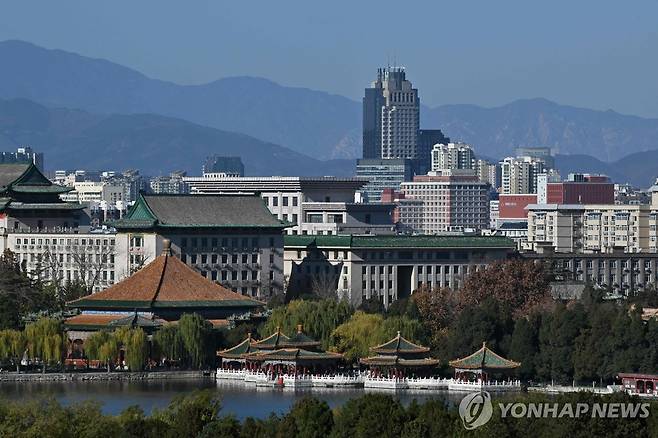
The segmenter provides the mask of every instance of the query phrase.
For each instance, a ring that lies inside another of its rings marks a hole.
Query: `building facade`
[[[508,157],[500,162],[501,170],[501,182],[503,194],[520,194],[537,193],[537,176],[547,171],[544,161],[530,157]]]
[[[450,231],[479,230],[489,228],[489,184],[478,181],[476,177],[458,176],[445,176],[427,175],[414,177],[413,181],[402,183],[400,191],[405,195],[398,205],[400,222],[413,232],[425,234],[433,234]]]
[[[432,149],[432,163],[431,170],[435,172],[452,169],[473,169],[476,162],[475,154],[470,145],[463,143],[450,143],[446,144],[435,144]]]
[[[285,236],[285,271],[289,293],[304,292],[314,292],[320,295],[335,293],[356,305],[367,299],[377,296],[386,307],[399,298],[409,297],[419,286],[459,288],[468,274],[482,268],[492,262],[506,259],[514,252],[515,243],[506,238],[474,236]]]
[[[413,161],[405,159],[392,159],[388,160],[376,159],[363,159],[357,161],[356,172],[356,176],[367,181],[361,191],[366,202],[373,203],[381,202],[383,190],[388,189],[399,190],[402,183],[406,181],[411,181],[413,177]]]
[[[283,292],[283,231],[286,225],[271,214],[260,197],[252,195],[148,195],[142,194],[126,216],[112,224],[117,230],[116,243],[118,252],[125,255],[116,267],[119,279],[127,276],[155,258],[163,249],[163,241],[169,239],[173,253],[203,276],[241,294],[265,299]]]

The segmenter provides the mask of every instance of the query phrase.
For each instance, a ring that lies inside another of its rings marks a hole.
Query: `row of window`
[[[16,245],[68,245],[78,245],[85,246],[89,245],[104,246],[115,246],[115,238],[108,239],[76,238],[24,238],[18,237],[16,240]]]

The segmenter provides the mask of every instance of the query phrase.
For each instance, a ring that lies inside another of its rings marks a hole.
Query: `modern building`
[[[445,170],[462,169],[474,169],[476,162],[475,154],[470,145],[463,143],[450,143],[446,144],[435,144],[432,149],[431,154],[431,160],[432,164],[431,169],[434,172],[440,172]]]
[[[184,194],[189,192],[189,189],[183,180],[186,175],[186,172],[181,171],[171,172],[170,176],[164,176],[154,177],[150,179],[149,184],[151,192],[157,194]]]
[[[356,305],[372,297],[378,297],[386,307],[399,298],[409,297],[419,286],[458,288],[469,273],[476,271],[493,262],[507,259],[515,250],[515,243],[507,238],[475,236],[285,236],[285,273],[289,293],[312,292],[322,295],[336,293]]]
[[[363,159],[396,159],[400,158],[415,159],[419,158],[418,141],[420,102],[418,92],[406,78],[405,68],[399,67],[378,68],[377,78],[365,92],[363,103]]]
[[[474,176],[447,176],[427,175],[414,177],[413,181],[401,183],[400,192],[405,195],[398,205],[400,222],[413,233],[434,234],[451,231],[479,230],[489,228],[489,184],[480,181]]]
[[[224,174],[228,176],[243,177],[245,173],[244,165],[240,157],[230,156],[222,156],[214,155],[209,157],[208,157],[204,163],[202,170],[203,174]]]
[[[501,167],[497,164],[486,161],[487,160],[478,159],[475,164],[476,175],[480,181],[489,183],[493,189],[497,190],[501,188]]]
[[[551,204],[615,204],[615,192],[614,185],[607,176],[600,175],[580,174],[570,174],[567,181],[559,182],[548,182],[546,185],[546,203]]]
[[[11,249],[19,263],[24,263],[28,274],[33,278],[60,286],[71,281],[82,281],[89,290],[100,290],[116,281],[115,268],[115,258],[118,254],[115,244],[115,234],[110,230],[104,229],[92,230],[89,212],[81,203],[63,201],[60,196],[69,192],[71,188],[55,185],[44,176],[32,162],[23,164],[0,164],[0,252]]]
[[[450,138],[446,137],[440,129],[420,129],[418,132],[418,157],[415,161],[414,170],[414,174],[421,175],[427,174],[431,170],[432,154],[432,149],[435,144],[450,144]]]
[[[365,185],[365,180],[353,178],[313,177],[233,177],[205,173],[203,177],[185,177],[185,182],[190,188],[191,194],[259,194],[265,201],[272,214],[282,221],[289,222],[288,234],[349,234],[353,233],[390,234],[393,226],[392,215],[393,205],[364,204],[355,202],[357,191]]]
[[[555,169],[555,162],[550,147],[516,147],[516,157],[530,157],[535,159],[542,160],[545,164],[546,168],[551,169]]]
[[[543,160],[530,157],[508,157],[500,162],[501,169],[502,189],[502,194],[520,194],[537,193],[537,189],[538,185],[537,180],[537,176],[548,171]]]
[[[283,292],[283,231],[286,225],[271,214],[260,197],[252,195],[150,195],[142,194],[123,219],[111,223],[117,230],[116,243],[118,252],[125,255],[116,266],[118,278],[126,277],[162,252],[166,238],[170,241],[173,254],[205,277],[241,294],[265,299]]]
[[[658,252],[657,236],[658,214],[656,205],[570,204],[539,204],[528,206],[528,243],[534,251],[541,247],[551,247],[554,252],[563,253],[607,253],[622,252],[631,253]]]
[[[29,147],[26,146],[17,148],[16,152],[0,152],[0,164],[21,164],[33,163],[39,171],[44,172],[44,154],[42,153],[35,152]]]
[[[382,196],[382,192],[387,189],[399,190],[402,183],[406,181],[411,181],[413,177],[414,164],[413,160],[403,159],[362,159],[357,161],[356,172],[357,177],[367,181],[361,191],[366,202],[373,203],[381,202]]]

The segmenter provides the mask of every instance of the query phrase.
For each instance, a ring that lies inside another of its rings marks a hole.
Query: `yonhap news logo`
[[[497,403],[501,418],[570,418],[575,419],[588,417],[593,418],[624,419],[647,418],[650,414],[650,403],[644,403],[574,403],[527,403],[518,402],[514,403]],[[490,421],[493,415],[493,406],[490,394],[484,391],[467,394],[461,401],[459,407],[459,413],[465,429],[472,430],[484,425]]]
[[[461,401],[459,407],[459,413],[465,429],[472,430],[485,424],[491,419],[493,413],[493,409],[491,401],[491,397],[489,393],[484,391],[467,394]]]

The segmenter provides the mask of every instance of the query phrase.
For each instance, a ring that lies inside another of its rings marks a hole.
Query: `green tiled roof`
[[[510,369],[519,367],[522,364],[503,358],[488,348],[484,342],[483,346],[476,352],[464,358],[454,360],[449,362],[450,366],[455,368],[464,369]]]
[[[256,342],[253,342],[252,345],[260,349],[267,349],[267,350],[279,348],[284,344],[286,344],[291,340],[287,336],[282,333],[278,328],[277,331],[268,337]]]
[[[391,356],[381,355],[370,357],[361,359],[360,363],[370,366],[393,366],[412,367],[435,366],[439,364],[439,359],[428,358],[406,359],[395,355]]]
[[[0,208],[5,209],[66,209],[68,210],[85,208],[82,205],[62,202],[58,195],[74,189],[54,184],[43,175],[33,163],[4,163],[0,165],[0,193],[9,200],[5,203],[0,202]],[[29,198],[29,194],[39,195],[38,199],[45,202],[22,203],[18,201],[24,201]]]
[[[175,228],[185,228],[189,227],[200,228],[271,228],[280,229],[290,226],[273,216],[260,196],[251,195],[150,195],[140,194],[136,202],[123,219],[110,223],[118,229]]]
[[[45,185],[20,185],[12,186],[11,190],[16,193],[52,193],[57,194],[66,193],[75,189],[72,187],[66,187],[53,184],[49,186]]]
[[[402,337],[398,330],[397,336],[386,343],[371,348],[372,351],[381,354],[412,354],[425,353],[429,351],[429,348],[415,344]]]
[[[85,208],[82,204],[65,202],[37,203],[29,203],[15,202],[15,201],[10,203],[9,208],[15,210],[45,210],[43,209],[52,210],[80,210]]]
[[[301,360],[338,360],[342,358],[342,354],[327,352],[315,352],[297,348],[291,348],[289,349],[282,349],[260,352],[249,356],[249,359],[261,361],[270,360],[300,361]]]
[[[494,248],[515,248],[515,244],[512,240],[505,237],[493,236],[442,236],[428,235],[406,236],[402,235],[358,236],[291,235],[285,235],[284,240],[285,247],[306,247],[313,244],[319,247],[377,248]]]
[[[217,353],[217,355],[223,358],[235,359],[239,358],[243,358],[247,355],[259,352],[260,350],[252,346],[253,340],[250,334],[246,339],[239,344],[231,348],[222,351]]]

